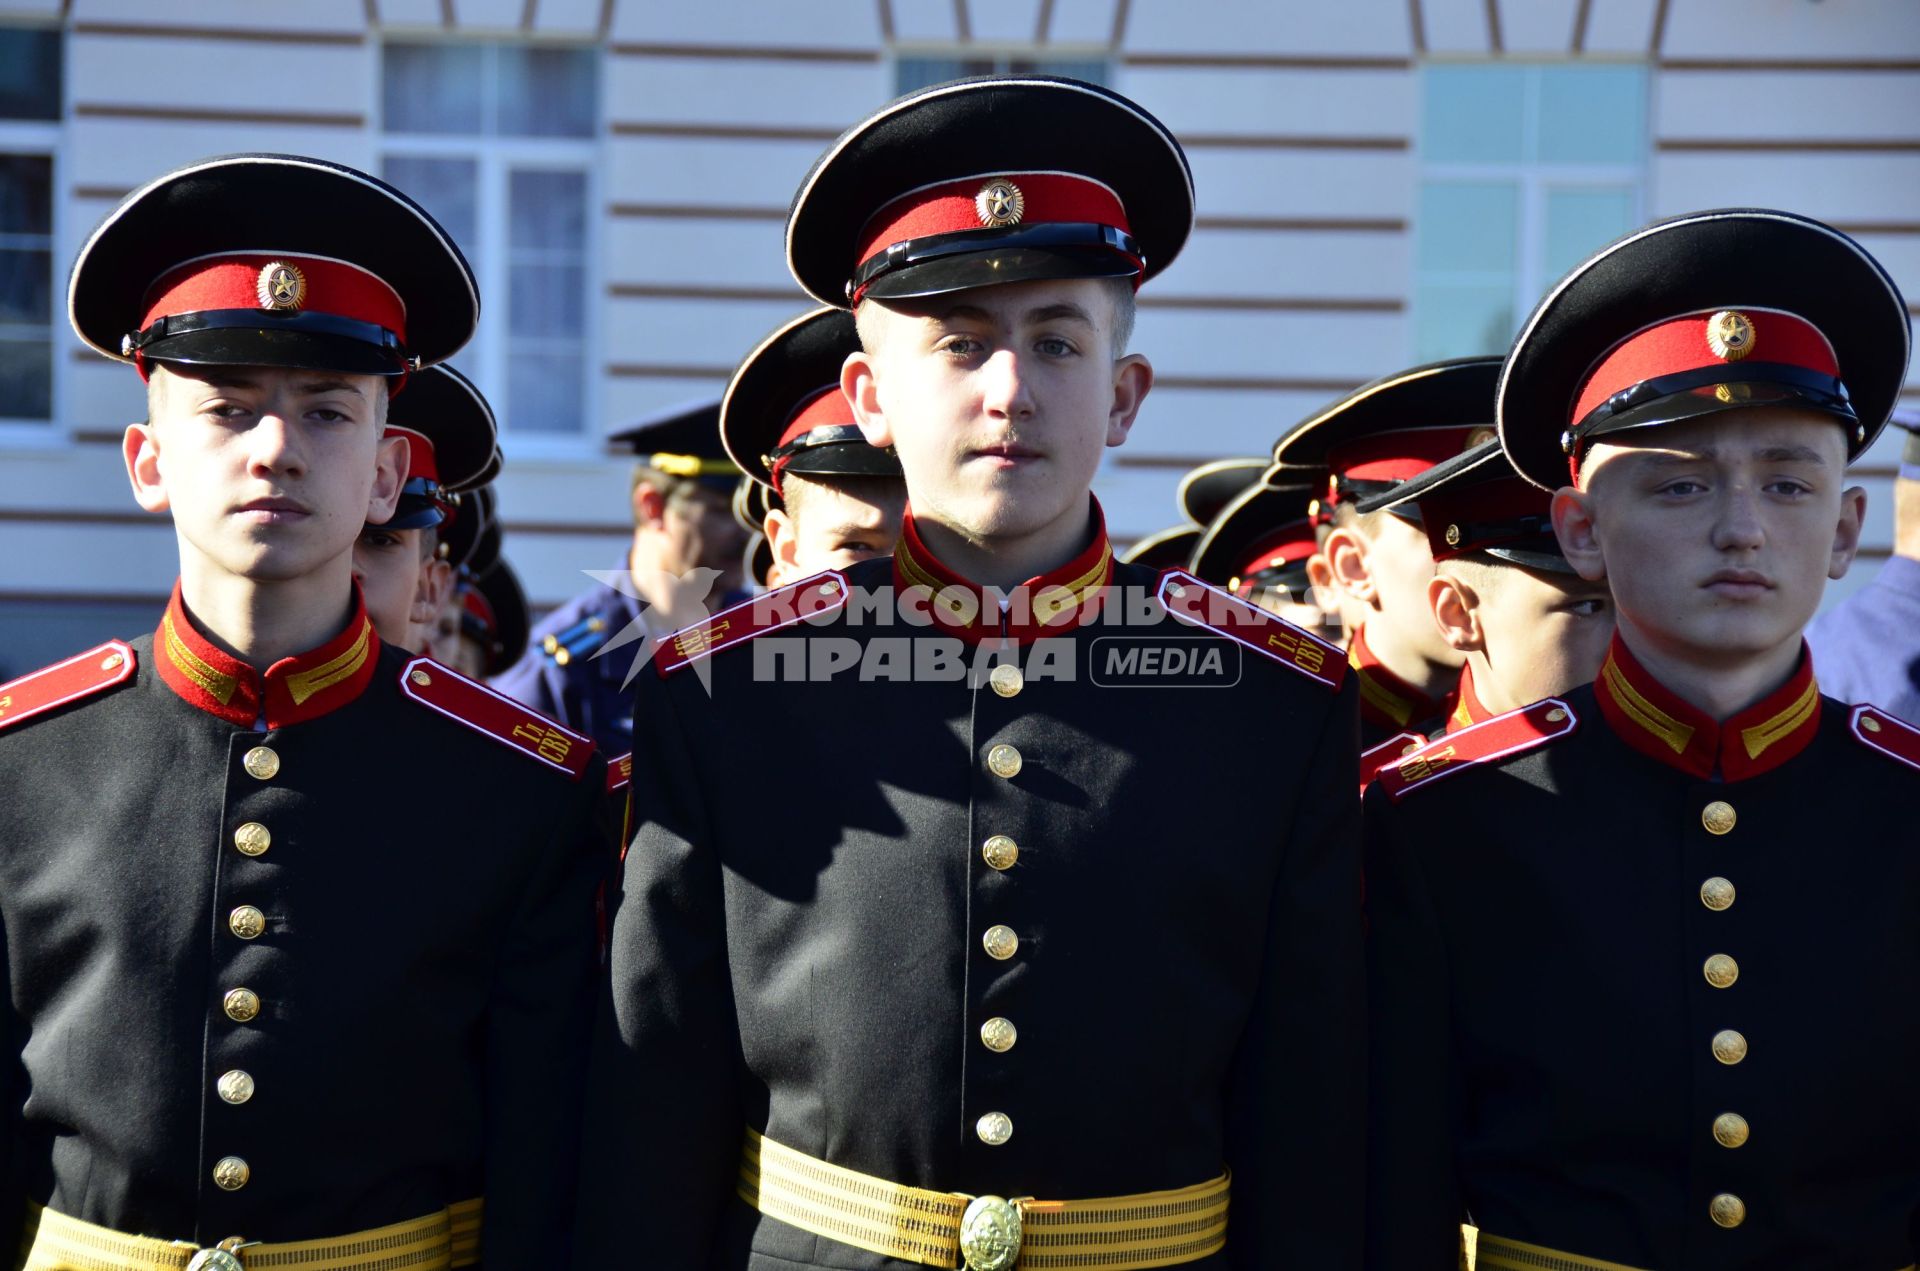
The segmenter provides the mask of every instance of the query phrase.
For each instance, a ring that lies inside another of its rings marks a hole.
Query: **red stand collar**
[[[1478,697],[1470,664],[1463,665],[1453,707],[1447,717],[1445,731],[1450,734],[1493,718],[1496,713],[1485,707]]]
[[[381,645],[367,614],[357,583],[354,587],[354,614],[341,633],[320,647],[276,662],[263,674],[214,646],[196,627],[183,602],[178,580],[154,637],[154,660],[162,680],[186,702],[237,726],[250,727],[263,718],[268,728],[278,728],[320,717],[355,700],[372,680]]]
[[[1088,547],[1066,564],[1024,582],[1007,594],[1008,609],[1002,613],[998,591],[971,582],[939,561],[921,539],[911,509],[906,514],[893,559],[894,584],[904,600],[925,609],[934,628],[977,644],[1007,639],[1017,643],[1063,634],[1099,613],[1098,597],[1112,580],[1113,555],[1098,500],[1091,500],[1095,531]]]
[[[1717,776],[1729,783],[1751,778],[1781,766],[1807,748],[1817,732],[1822,704],[1810,657],[1804,642],[1798,667],[1781,688],[1720,724],[1661,685],[1632,655],[1617,633],[1594,687],[1599,708],[1614,732],[1633,749],[1702,780]]]
[[[1438,719],[1447,714],[1453,703],[1453,693],[1434,698],[1404,681],[1387,669],[1369,649],[1362,626],[1353,633],[1348,646],[1348,662],[1357,674],[1361,698],[1360,709],[1363,720],[1379,727],[1396,730]]]

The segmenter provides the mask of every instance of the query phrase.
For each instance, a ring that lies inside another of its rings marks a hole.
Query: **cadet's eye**
[[[1600,598],[1590,598],[1575,602],[1569,607],[1568,612],[1581,617],[1592,617],[1604,614],[1607,610],[1607,601]]]
[[[1046,356],[1059,357],[1069,356],[1075,352],[1071,343],[1061,337],[1044,337],[1037,344],[1037,350]]]
[[[952,337],[941,344],[941,350],[956,356],[974,356],[984,349],[984,344],[973,337],[961,335]]]
[[[1811,487],[1805,483],[1796,479],[1788,478],[1783,478],[1769,484],[1765,487],[1768,492],[1784,495],[1790,497],[1798,497],[1811,493]]]
[[[1690,496],[1704,491],[1705,487],[1702,483],[1689,479],[1679,479],[1669,482],[1660,488],[1661,493],[1678,496]]]

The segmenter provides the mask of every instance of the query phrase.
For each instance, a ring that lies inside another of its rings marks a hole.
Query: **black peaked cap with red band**
[[[1172,263],[1191,231],[1194,209],[1193,182],[1185,154],[1169,129],[1132,101],[1106,88],[1070,79],[1039,76],[997,76],[950,81],[901,97],[847,131],[814,164],[791,204],[787,225],[787,263],[804,290],[824,304],[849,308],[863,298],[904,300],[1017,281],[1104,277],[1151,278]]]
[[[665,474],[696,480],[716,493],[730,497],[740,471],[721,443],[719,431],[720,401],[708,398],[665,408],[608,436],[608,446],[617,452],[631,451],[640,465]]]
[[[1359,503],[1359,511],[1392,510],[1406,504],[1416,504],[1435,561],[1441,561],[1476,552],[1535,570],[1565,574],[1576,572],[1565,558],[1551,524],[1551,494],[1526,480],[1511,466],[1497,438],[1492,438],[1411,478],[1384,496]]]
[[[1241,493],[1261,480],[1271,463],[1266,457],[1230,457],[1201,464],[1183,475],[1177,487],[1176,502],[1183,515],[1197,526],[1203,527],[1209,524]]]
[[[840,370],[848,355],[861,348],[851,312],[825,307],[791,320],[766,337],[739,365],[721,401],[718,428],[723,449],[750,480],[776,491],[783,475],[900,477],[903,472],[894,451],[868,445],[839,386]]]
[[[1356,503],[1382,496],[1400,483],[1493,436],[1493,401],[1501,363],[1498,357],[1470,357],[1413,367],[1367,384],[1297,424],[1277,442],[1272,459],[1281,468],[1321,475],[1327,504]],[[1416,507],[1407,503],[1392,509],[1405,520],[1418,520]]]
[[[1240,592],[1253,587],[1277,587],[1300,593],[1307,586],[1306,563],[1317,547],[1315,509],[1322,486],[1302,478],[1304,473],[1275,466],[1242,491],[1204,529],[1192,556],[1191,571],[1204,581]]]
[[[489,482],[498,470],[497,425],[492,409],[477,387],[450,366],[440,365],[410,377],[404,391],[391,400],[386,428],[388,435],[404,435],[409,442],[409,466],[399,505],[385,529],[411,529],[441,524],[458,502],[457,494]]]
[[[488,568],[473,575],[468,584],[484,601],[491,618],[490,638],[481,640],[487,653],[483,674],[488,676],[499,675],[519,661],[527,650],[531,627],[530,606],[521,582],[509,564],[502,558],[494,561]]]
[[[493,486],[487,485],[463,493],[458,515],[447,522],[440,535],[445,559],[456,568],[477,572],[490,566],[500,556],[502,535],[497,519],[497,499]]]
[[[1499,436],[1516,471],[1547,490],[1567,485],[1587,446],[1597,437],[1735,408],[1784,403],[1830,415],[1846,429],[1850,459],[1864,451],[1882,431],[1904,382],[1910,349],[1910,318],[1904,299],[1885,269],[1852,238],[1816,220],[1768,209],[1722,209],[1657,221],[1603,248],[1561,280],[1528,317],[1506,360],[1496,397]]]
[[[206,159],[164,175],[133,192],[102,221],[79,250],[69,281],[69,316],[81,340],[109,358],[140,364],[162,361],[207,365],[258,365],[394,376],[445,360],[467,343],[479,319],[479,298],[472,272],[450,237],[416,202],[385,182],[349,167],[300,155],[240,154]]]
[[[1135,564],[1154,569],[1186,568],[1201,534],[1201,526],[1188,523],[1159,530],[1134,541],[1117,557],[1124,563]]]

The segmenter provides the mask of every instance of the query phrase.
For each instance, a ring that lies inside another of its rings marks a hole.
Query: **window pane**
[[[498,130],[503,134],[521,136],[592,136],[596,132],[597,62],[593,49],[583,48],[501,46],[499,50]]]
[[[580,172],[515,169],[510,174],[510,245],[516,249],[583,252],[585,247],[586,219],[586,173]]]
[[[1418,229],[1417,259],[1420,271],[1474,272],[1510,276],[1514,269],[1519,187],[1509,182],[1460,183],[1430,182],[1423,186]]]
[[[58,120],[61,115],[62,81],[61,34],[58,29],[24,28],[0,28],[0,117],[33,120]]]
[[[476,134],[486,131],[484,115],[484,60],[490,51],[486,46],[471,44],[416,44],[390,43],[385,46],[383,76],[384,128],[391,132],[438,134]]]
[[[582,430],[584,369],[582,356],[577,353],[542,353],[514,352],[509,358],[507,416],[515,432],[578,432]]]
[[[995,69],[993,58],[958,59],[902,56],[896,60],[896,92],[903,94],[952,79],[993,73]]]
[[[1414,338],[1414,362],[1423,363],[1447,358],[1501,353],[1508,346],[1514,333],[1513,292],[1511,285],[1423,285],[1419,293]]]
[[[1544,276],[1548,280],[1561,278],[1600,247],[1635,227],[1633,190],[1627,188],[1590,187],[1584,188],[1549,188],[1546,193],[1546,222]]]
[[[510,271],[509,333],[517,337],[523,336],[541,340],[578,338],[582,332],[584,268],[577,265],[532,264],[513,266]]]
[[[1508,66],[1430,66],[1425,73],[1423,87],[1422,156],[1429,161],[1458,162],[1516,162],[1522,160],[1526,68]]]
[[[0,234],[51,235],[51,209],[52,161],[49,157],[28,155],[0,155]]]
[[[22,340],[0,339],[0,418],[19,419],[52,419],[52,343],[46,340]]]
[[[1567,162],[1639,164],[1645,148],[1646,81],[1643,68],[1616,66],[1544,67],[1540,72],[1538,159],[1548,162]]]
[[[12,323],[50,325],[52,320],[52,256],[50,250],[0,250],[0,323]]]
[[[478,164],[476,160],[388,156],[384,160],[382,177],[421,204],[451,235],[476,272],[482,267],[478,251]]]

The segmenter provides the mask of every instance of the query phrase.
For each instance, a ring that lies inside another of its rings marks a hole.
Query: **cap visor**
[[[1029,247],[964,255],[905,266],[876,277],[863,293],[867,299],[894,300],[928,297],[1016,282],[1084,278],[1129,278],[1141,272],[1133,263],[1108,251],[1074,252]]]
[[[393,356],[356,340],[308,332],[254,328],[218,328],[180,333],[151,343],[142,352],[146,360],[194,365],[261,366],[393,377],[404,371]]]

